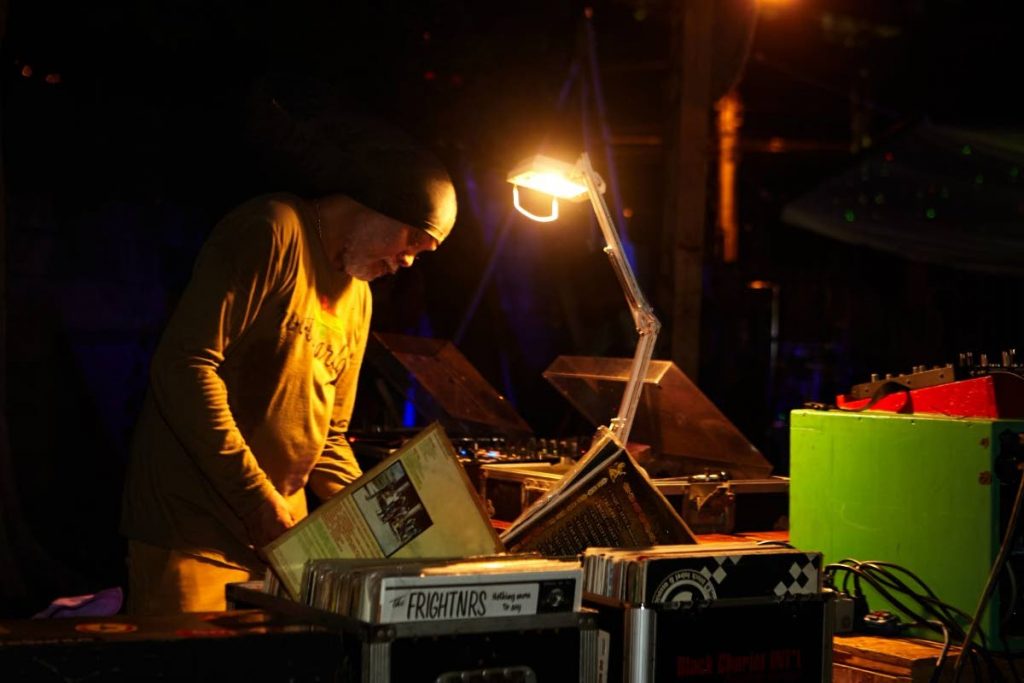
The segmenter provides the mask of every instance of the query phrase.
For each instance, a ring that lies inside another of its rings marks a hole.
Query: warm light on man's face
[[[352,277],[360,280],[371,281],[383,275],[391,274],[403,267],[410,267],[420,253],[437,250],[438,242],[423,231],[409,226],[374,212],[368,212],[345,245],[340,255],[342,270]]]

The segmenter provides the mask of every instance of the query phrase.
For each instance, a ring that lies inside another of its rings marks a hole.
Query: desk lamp
[[[598,220],[605,243],[604,251],[607,255],[623,290],[639,336],[629,376],[618,411],[608,428],[622,444],[627,443],[658,333],[661,325],[641,290],[629,262],[624,256],[622,246],[611,215],[603,197],[605,183],[593,169],[588,155],[584,151],[574,165],[539,154],[520,163],[508,174],[507,179],[513,186],[514,206],[523,214],[536,221],[547,222],[558,219],[558,198],[579,202],[588,198]],[[519,186],[551,195],[551,213],[546,216],[535,215],[522,207],[519,200]]]

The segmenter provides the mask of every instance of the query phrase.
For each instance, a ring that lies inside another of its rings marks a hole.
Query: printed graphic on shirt
[[[314,358],[322,363],[333,383],[343,374],[351,355],[348,345],[340,339],[340,335],[310,316],[301,319],[293,314],[286,322],[284,328],[287,336],[293,336],[303,340],[311,347]]]
[[[433,523],[419,495],[400,462],[396,462],[356,491],[353,496],[358,508],[385,555],[389,556],[429,528]]]

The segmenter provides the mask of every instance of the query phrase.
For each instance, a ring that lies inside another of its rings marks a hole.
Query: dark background
[[[116,526],[127,443],[145,387],[149,357],[205,237],[220,215],[254,193],[269,189],[258,168],[249,97],[255,82],[286,86],[314,78],[357,106],[403,127],[436,150],[451,170],[461,198],[458,224],[449,242],[415,268],[374,285],[376,330],[450,339],[541,436],[588,434],[593,428],[542,379],[541,372],[559,355],[629,356],[636,336],[588,209],[570,207],[558,230],[508,217],[512,198],[503,176],[516,161],[540,150],[570,158],[584,148],[595,149],[599,118],[570,66],[581,53],[584,3],[549,0],[377,2],[194,0],[136,3],[7,0],[2,53],[2,139],[5,212],[6,440],[3,470],[4,593],[0,616],[26,616],[56,597],[123,584],[122,545]],[[737,193],[741,251],[737,263],[723,263],[715,220],[715,152],[711,156],[698,385],[783,474],[787,472],[786,415],[805,401],[830,401],[872,372],[901,372],[913,365],[954,362],[960,351],[997,353],[1022,339],[1020,272],[929,260],[920,254],[855,246],[783,222],[784,208],[836,176],[906,146],[923,123],[989,131],[1017,152],[994,160],[965,156],[957,171],[976,179],[975,163],[991,168],[942,228],[969,233],[994,202],[1000,223],[1024,230],[1019,175],[1019,25],[1003,3],[944,0],[782,0],[762,3],[755,23],[742,23],[743,2],[722,2],[715,35],[722,58],[716,82],[735,82],[744,107]],[[673,2],[604,0],[590,3],[615,161],[638,278],[657,311],[669,311],[672,294],[663,263],[667,158],[679,75],[673,64]],[[893,226],[918,225],[922,203],[942,194],[948,178],[920,169],[886,207]],[[355,423],[366,428],[380,415],[373,391],[361,393]],[[667,358],[671,325],[664,329],[655,358]]]

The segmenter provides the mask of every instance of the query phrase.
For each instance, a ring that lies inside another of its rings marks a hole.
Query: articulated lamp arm
[[[608,257],[626,297],[639,337],[628,381],[624,391],[617,416],[612,419],[609,429],[625,445],[629,436],[656,341],[661,325],[652,308],[646,299],[624,254],[621,243],[609,210],[600,191],[600,181],[593,169],[587,154],[583,153],[576,164],[585,181],[589,197],[606,243],[604,250]]]

